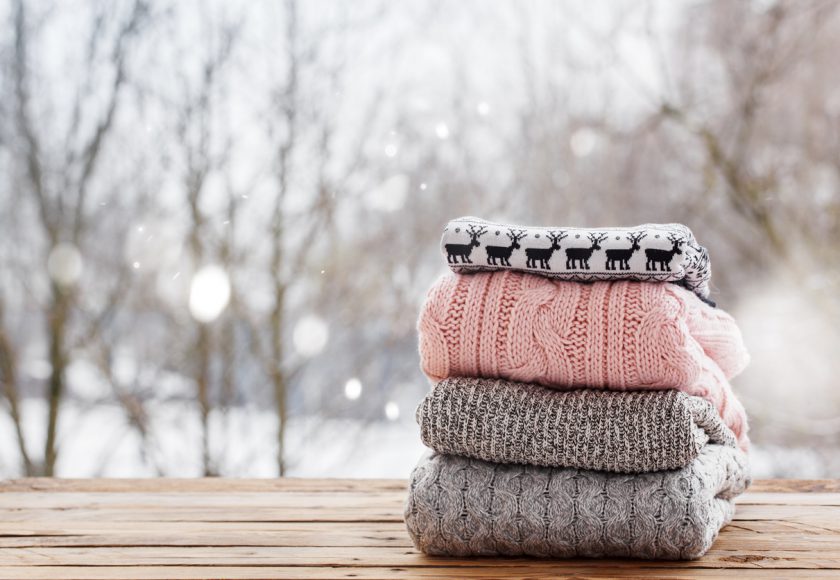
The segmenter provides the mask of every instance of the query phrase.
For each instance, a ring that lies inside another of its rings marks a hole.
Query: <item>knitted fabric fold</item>
[[[462,378],[448,378],[437,384],[418,406],[416,414],[423,443],[437,452],[458,455],[500,463],[526,464],[553,467],[569,467],[627,473],[647,472],[681,468],[691,463],[708,443],[736,447],[735,435],[724,425],[711,403],[675,390],[640,392],[615,392],[586,389],[567,392],[561,392],[538,386],[496,379]]]
[[[587,282],[598,280],[629,280],[680,283],[708,302],[711,271],[707,249],[698,244],[691,230],[683,224],[647,224],[631,227],[607,228],[535,227],[491,222],[473,217],[463,217],[452,220],[445,227],[440,246],[450,268],[455,272],[463,273],[487,270],[516,270],[570,281]]]
[[[750,360],[735,321],[726,312],[708,306],[687,290],[675,285],[622,281],[581,284],[508,271],[467,275],[448,274],[440,278],[429,291],[418,322],[421,369],[435,382],[454,376],[501,378],[562,389],[581,388],[604,388],[612,390],[675,389],[709,400],[744,447],[746,443],[746,417],[742,405],[735,397],[727,380],[741,372]]]
[[[416,548],[430,555],[468,556],[603,557],[628,557],[654,559],[694,559],[709,550],[721,527],[728,523],[734,514],[733,498],[745,490],[749,482],[747,458],[739,449],[709,444],[691,464],[678,470],[629,475],[578,469],[497,464],[452,455],[432,454],[423,457],[411,475],[404,520]]]

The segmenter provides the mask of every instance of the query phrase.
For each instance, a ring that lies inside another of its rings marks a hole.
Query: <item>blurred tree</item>
[[[32,269],[20,273],[28,278],[23,284],[32,288],[35,302],[45,301],[43,312],[48,348],[49,377],[47,383],[48,416],[42,463],[34,461],[28,452],[18,409],[19,387],[13,357],[14,349],[7,334],[4,343],[4,385],[16,429],[21,456],[26,474],[53,475],[58,455],[57,430],[60,408],[65,392],[66,372],[70,354],[70,320],[79,306],[77,283],[81,267],[80,249],[92,243],[93,228],[90,223],[99,217],[90,212],[90,191],[102,184],[101,164],[104,150],[121,106],[129,53],[148,16],[144,2],[133,2],[126,15],[118,15],[109,20],[109,8],[101,7],[91,12],[84,74],[73,89],[74,101],[62,103],[72,110],[67,135],[58,136],[54,127],[36,117],[46,104],[32,96],[42,96],[44,87],[36,81],[31,51],[33,39],[44,33],[45,21],[28,18],[26,2],[14,1],[12,9],[11,96],[14,107],[14,133],[3,140],[11,145],[11,152],[22,171],[21,179],[16,184],[22,205],[34,204],[36,211],[37,242],[43,249],[37,261],[50,267],[49,278],[30,278]],[[94,91],[94,80],[104,75],[110,78],[104,93]],[[95,322],[104,312],[88,310],[86,314]],[[118,297],[117,292],[105,304],[105,309],[113,308]],[[14,204],[8,208],[16,214],[23,211]],[[46,297],[40,294],[41,285],[47,285]]]
[[[830,327],[840,321],[840,144],[839,11],[835,2],[818,0],[756,2],[574,1],[426,3],[399,5],[288,0],[260,4],[161,0],[114,4],[86,0],[66,5],[13,0],[0,14],[10,25],[0,31],[0,232],[0,381],[21,474],[55,474],[84,421],[60,425],[79,408],[99,418],[116,406],[126,433],[95,444],[99,469],[108,469],[123,443],[141,473],[235,475],[247,470],[283,474],[311,464],[320,433],[330,421],[352,416],[335,438],[351,448],[374,423],[406,420],[427,385],[417,369],[415,315],[430,280],[445,268],[435,246],[444,221],[463,213],[535,223],[617,224],[651,221],[686,221],[710,248],[723,307],[745,310],[785,284]],[[803,409],[784,430],[763,400],[748,401],[759,443],[785,439],[814,446],[840,438],[836,423],[814,416],[840,408],[830,380],[819,374],[807,388],[825,390],[823,409]],[[782,392],[784,379],[805,366],[836,372],[834,360],[809,365],[773,356],[773,371],[739,379],[742,393]],[[840,343],[835,330],[819,333],[813,351]]]

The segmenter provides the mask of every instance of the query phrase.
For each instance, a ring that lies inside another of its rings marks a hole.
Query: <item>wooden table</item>
[[[689,578],[730,577],[737,572],[741,578],[840,577],[840,481],[759,481],[741,498],[734,523],[725,528],[709,554],[699,561],[674,563],[613,560],[451,559],[425,557],[413,548],[402,523],[402,508],[406,492],[403,480],[324,480],[302,479],[264,480],[67,480],[33,479],[0,482],[0,579],[61,578],[122,578],[145,579],[178,578],[306,578],[493,578],[506,577],[555,578],[559,576],[604,577],[611,576]]]

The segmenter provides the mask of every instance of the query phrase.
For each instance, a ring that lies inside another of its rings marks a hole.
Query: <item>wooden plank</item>
[[[0,548],[78,547],[157,546],[197,547],[261,546],[266,547],[380,547],[411,548],[412,544],[402,524],[388,529],[377,529],[381,524],[368,525],[351,523],[340,529],[331,530],[321,527],[298,524],[288,530],[280,526],[273,530],[219,529],[206,525],[202,527],[195,525],[173,529],[168,524],[164,530],[157,526],[142,530],[103,528],[94,532],[78,530],[63,530],[59,533],[47,531],[37,535],[30,530],[25,534],[0,534]],[[824,532],[818,533],[813,528],[807,532],[783,528],[760,532],[729,526],[723,531],[715,544],[716,548],[724,550],[747,550],[770,551],[782,546],[789,551],[840,550],[840,534],[829,535]]]
[[[736,504],[741,505],[755,504],[760,505],[776,504],[781,505],[803,505],[840,506],[840,493],[835,493],[831,492],[821,493],[785,492],[748,492],[743,494],[735,499]]]
[[[407,481],[400,479],[307,479],[303,478],[253,479],[202,478],[190,479],[161,478],[131,479],[82,479],[26,478],[13,480],[0,481],[0,492],[45,491],[119,493],[158,492],[192,492],[196,493],[294,491],[330,493],[336,491],[406,491]],[[750,488],[750,492],[840,493],[840,480],[770,480],[756,480]]]
[[[174,534],[157,530],[145,533],[122,533],[117,536],[113,533],[0,537],[0,548],[17,548],[122,547],[146,547],[165,546],[185,548],[202,547],[316,547],[321,548],[344,547],[361,547],[372,548],[387,547],[410,549],[412,545],[407,535],[392,535],[380,531],[364,534],[289,531],[271,532],[240,532],[226,533],[193,531],[187,534]],[[723,533],[715,544],[715,548],[726,551],[773,552],[781,545],[789,552],[840,551],[840,537],[796,534],[760,533],[747,534]]]
[[[34,492],[9,492],[0,494],[0,510],[31,508],[47,509],[102,508],[113,509],[130,507],[139,509],[156,508],[184,508],[217,507],[221,499],[216,493],[176,492],[111,493],[91,492]],[[335,507],[384,507],[402,510],[406,500],[406,491],[374,491],[366,492],[354,490],[325,493],[296,491],[292,492],[236,492],[226,493],[223,498],[224,506],[234,508],[286,508],[327,509]],[[840,493],[747,493],[735,499],[738,506],[755,505],[783,505],[840,507]]]
[[[840,534],[840,521],[830,522],[829,525],[815,525],[806,521],[794,520],[755,520],[737,519],[724,528],[729,534],[733,530],[746,530],[755,531],[759,533],[783,533],[787,531],[811,536],[816,535],[831,535]]]
[[[287,507],[274,507],[264,506],[247,508],[222,505],[211,505],[192,507],[138,508],[138,506],[61,508],[0,509],[0,521],[21,523],[34,520],[61,522],[81,521],[85,520],[135,522],[283,522],[342,522],[403,522],[403,505],[375,506],[343,505],[337,501],[328,507],[316,505]],[[840,521],[840,506],[756,505],[747,504],[738,507],[734,521],[753,520],[773,520],[796,521],[830,528]]]
[[[755,480],[749,488],[751,492],[792,492],[815,493],[840,493],[840,479],[821,480],[777,479]]]
[[[840,489],[835,482],[759,482],[739,500],[736,516],[704,558],[691,562],[652,562],[625,560],[450,559],[425,557],[413,548],[402,521],[406,487],[403,480],[118,480],[33,480],[0,483],[0,580],[4,578],[271,578],[496,578],[502,576],[555,578],[559,575],[606,577],[724,578],[737,568],[738,574],[755,578],[798,577],[818,578],[840,576]]]
[[[226,494],[222,497],[208,493],[121,493],[117,494],[99,493],[33,492],[27,493],[11,492],[0,495],[0,511],[19,511],[26,508],[43,510],[102,509],[186,509],[210,507],[239,508],[290,508],[319,510],[337,508],[347,509],[371,507],[402,511],[406,497],[405,492],[341,492],[325,493],[281,492]],[[767,493],[763,494],[748,494],[735,500],[741,509],[751,506],[822,506],[832,509],[840,507],[840,494]]]
[[[27,524],[25,530],[21,530],[19,524],[4,523],[0,532],[0,547],[11,548],[93,546],[237,546],[285,546],[338,547],[361,546],[369,547],[384,546],[410,548],[412,544],[403,523],[376,523],[354,522],[341,523],[285,522],[254,523],[248,522],[172,522],[162,526],[156,522],[74,522],[70,525],[35,523]]]
[[[549,563],[570,568],[581,566],[596,568],[615,564],[615,560],[550,560],[495,558],[434,558],[426,556],[413,549],[380,546],[372,547],[288,547],[232,546],[222,550],[212,547],[193,547],[188,550],[171,546],[145,546],[139,547],[121,546],[117,547],[30,548],[25,550],[5,548],[0,549],[0,566],[6,567],[57,566],[110,566],[117,562],[124,566],[330,566],[427,567],[444,563],[449,566],[493,567],[514,565],[527,569],[544,566]],[[709,568],[840,569],[840,550],[827,550],[793,551],[776,546],[769,550],[722,550],[714,546],[702,559],[680,563],[680,568]],[[673,562],[647,562],[646,566],[652,569],[673,567]]]
[[[175,478],[117,479],[68,479],[39,477],[0,481],[0,493],[7,492],[46,491],[112,493],[174,492],[219,493],[289,491],[317,492],[330,493],[338,491],[407,491],[407,481],[403,479],[320,479],[298,478],[250,479],[211,478],[179,479]]]
[[[369,548],[390,547],[408,549],[412,547],[407,537],[390,541],[372,541],[362,539],[355,543],[346,537],[327,538],[321,542],[316,538],[298,538],[291,534],[263,533],[249,536],[245,534],[234,535],[230,537],[219,535],[194,533],[187,537],[161,534],[126,534],[116,538],[106,535],[38,536],[0,538],[0,548],[30,549],[35,548],[82,548],[149,547],[164,546],[184,548],[207,547],[219,548],[238,547],[315,547],[322,548],[345,547],[364,547]],[[739,537],[723,535],[715,544],[716,549],[728,551],[741,551],[753,553],[764,552],[772,554],[782,545],[790,552],[810,552],[815,550],[836,552],[840,551],[840,539],[815,536],[808,540],[793,536],[789,537],[776,535],[769,537]]]
[[[43,513],[35,513],[39,510],[20,510],[16,519],[0,519],[0,534],[20,534],[31,528],[33,533],[50,528],[74,530],[106,529],[132,527],[139,530],[144,526],[154,526],[163,527],[156,520],[149,518],[139,522],[135,516],[127,521],[108,517],[88,517],[96,511],[87,510],[79,517],[66,517],[78,515],[69,507],[64,510],[47,510]],[[760,506],[741,506],[735,513],[735,518],[731,524],[756,529],[760,527],[787,526],[803,529],[811,528],[836,532],[840,531],[840,522],[837,509],[813,510],[796,510],[794,506],[787,506],[788,513],[783,514],[784,517],[774,517]],[[236,519],[218,519],[214,521],[202,516],[202,512],[194,512],[197,517],[193,520],[186,519],[170,520],[166,522],[167,529],[176,529],[172,526],[235,526],[240,525],[252,527],[311,523],[315,525],[334,526],[351,523],[363,524],[369,520],[359,519],[348,522],[337,522],[333,519],[328,520],[314,519],[300,521],[288,518],[270,519],[261,519],[254,513],[240,513]],[[393,526],[404,528],[402,517],[393,520],[376,522],[379,527]],[[21,526],[21,518],[26,525]],[[27,514],[34,516],[26,519]]]
[[[412,545],[403,522],[375,523],[354,522],[338,523],[301,522],[297,523],[275,522],[172,522],[162,526],[156,522],[92,522],[73,522],[69,525],[29,522],[22,530],[19,523],[0,522],[0,547],[147,546],[296,546],[345,547],[360,546],[369,547],[384,546],[410,548]],[[725,527],[714,547],[721,549],[769,550],[778,545],[790,550],[831,549],[840,548],[840,531],[797,523],[770,520],[738,522]]]
[[[737,506],[734,518],[735,521],[744,520],[771,520],[794,521],[823,521],[829,524],[840,521],[840,508],[833,506],[809,506],[787,505],[763,505],[748,504]]]
[[[43,509],[122,509],[126,508],[147,509],[197,508],[216,507],[252,509],[257,508],[291,508],[316,510],[338,508],[390,508],[402,510],[406,502],[406,492],[365,492],[353,491],[327,493],[279,492],[227,493],[223,495],[206,493],[172,493],[168,492],[124,493],[114,494],[81,492],[77,493],[57,492],[13,492],[0,494],[0,510]]]
[[[160,522],[165,525],[171,522],[304,522],[310,521],[325,522],[403,522],[403,513],[401,509],[378,509],[374,507],[333,507],[328,509],[311,507],[307,508],[270,508],[264,507],[257,509],[230,508],[221,505],[197,508],[139,509],[129,507],[113,509],[98,508],[50,509],[0,510],[0,520],[23,524],[34,519],[40,520],[68,522],[90,520],[101,520],[131,522]]]
[[[73,522],[91,520],[117,522],[160,522],[163,526],[173,522],[365,522],[399,523],[403,521],[402,512],[391,510],[333,508],[327,511],[313,512],[309,510],[273,509],[263,509],[252,512],[221,507],[203,509],[181,510],[133,510],[129,508],[117,510],[78,509],[65,511],[57,510],[33,510],[0,512],[0,518],[8,522],[23,525],[34,518],[41,520],[59,522],[69,526]],[[821,512],[819,507],[803,508],[792,506],[743,506],[736,514],[734,521],[781,520],[797,522],[808,525],[832,529],[836,527],[840,515],[836,509],[830,512]]]
[[[177,567],[125,567],[115,566],[94,568],[59,566],[48,568],[0,568],[0,580],[41,580],[48,578],[55,580],[193,580],[217,579],[240,580],[336,580],[340,579],[381,580],[421,578],[425,580],[446,580],[468,578],[498,579],[503,578],[521,578],[527,573],[527,578],[555,580],[560,577],[597,578],[635,578],[684,579],[731,580],[733,573],[718,569],[682,569],[678,567],[651,569],[640,563],[631,562],[602,567],[570,567],[563,564],[550,563],[525,569],[519,566],[475,567],[449,567],[444,565],[425,568],[401,568],[357,567],[342,568],[318,567],[210,567],[201,566]],[[739,578],[762,580],[785,578],[838,578],[835,570],[803,570],[787,569],[782,576],[778,570],[740,569],[737,573]]]

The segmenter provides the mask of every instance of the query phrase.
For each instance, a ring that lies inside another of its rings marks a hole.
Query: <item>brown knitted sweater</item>
[[[562,392],[538,386],[495,379],[467,378],[454,377],[439,382],[420,404],[416,413],[423,443],[438,452],[469,457],[497,463],[527,464],[552,467],[568,467],[626,473],[637,473],[681,468],[691,463],[708,443],[736,447],[736,437],[723,423],[713,406],[704,400],[676,390],[615,392],[590,389]]]

